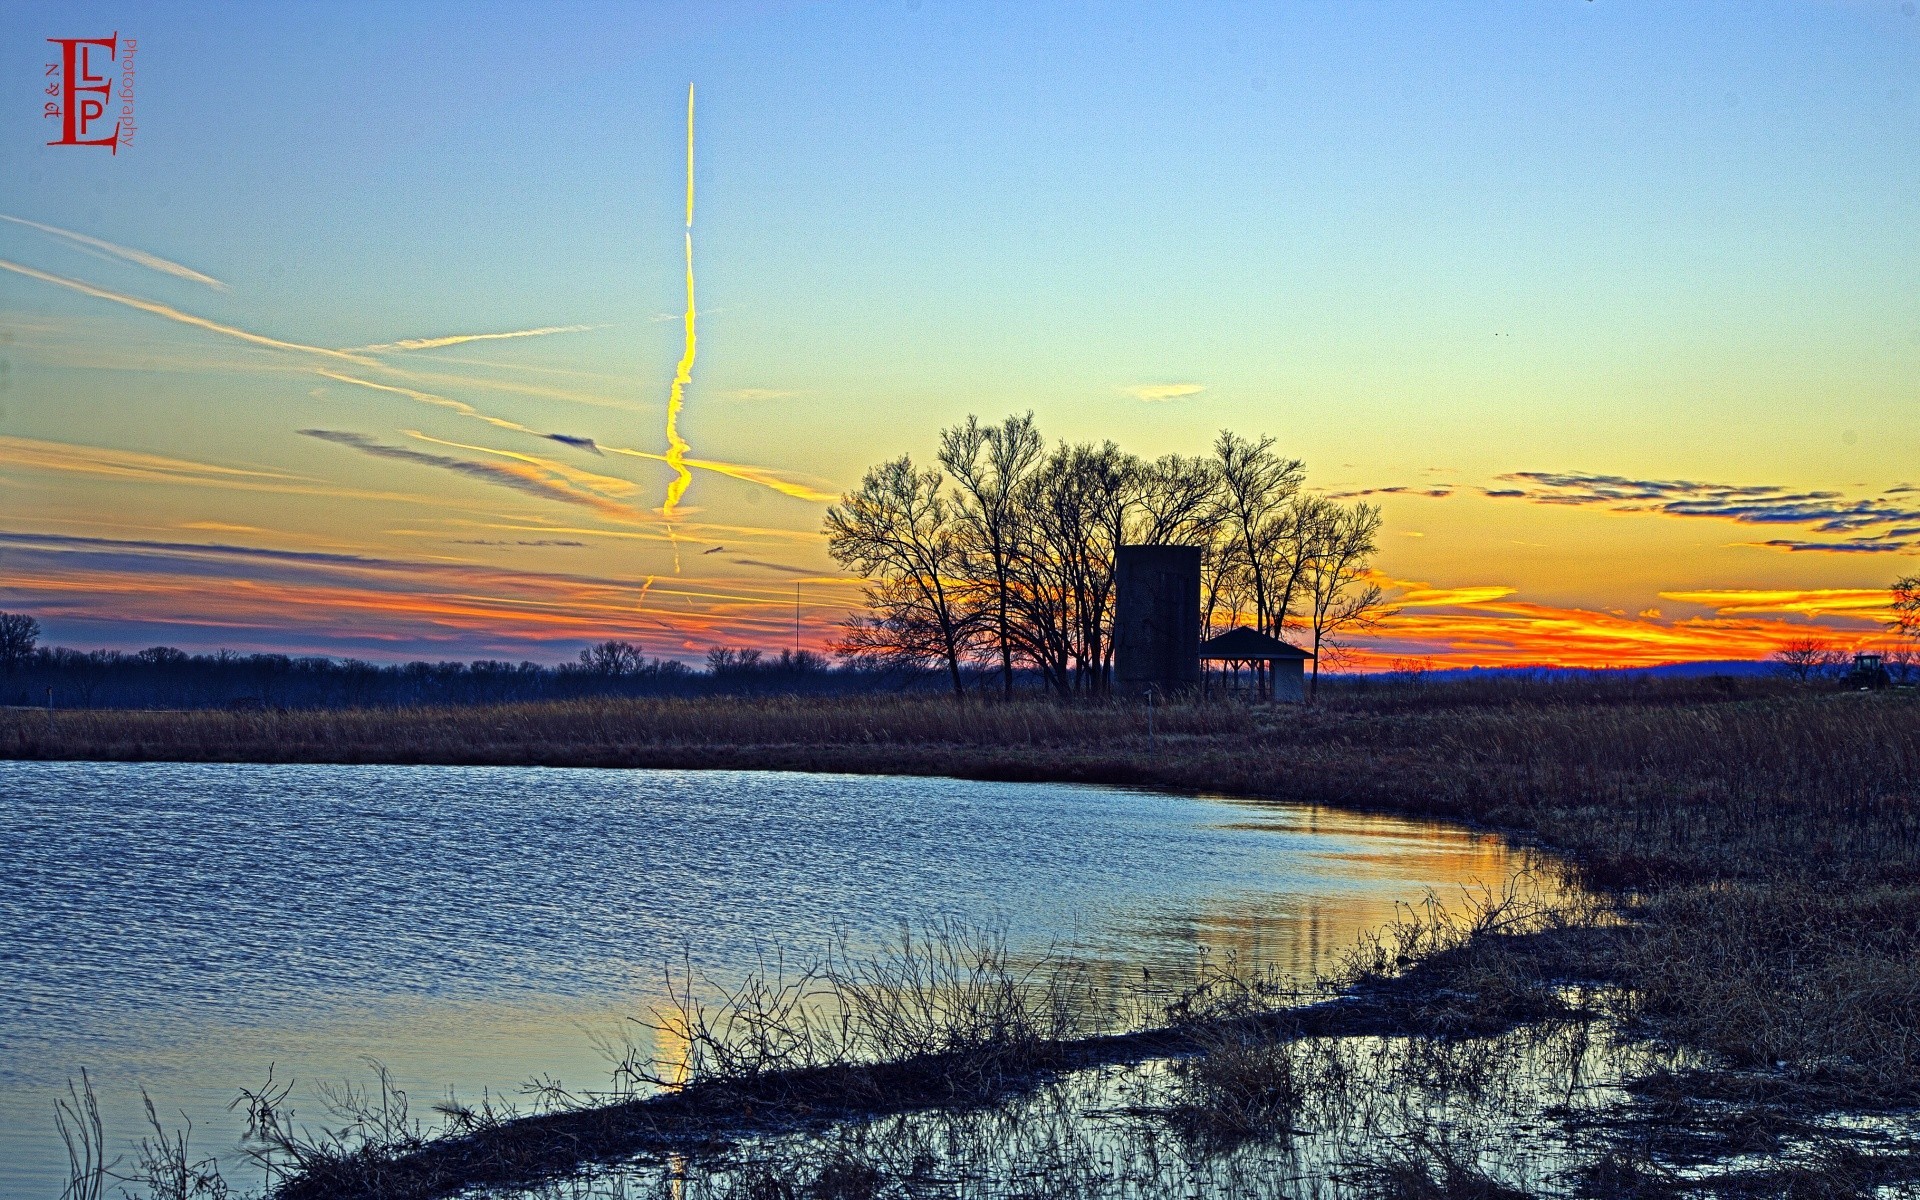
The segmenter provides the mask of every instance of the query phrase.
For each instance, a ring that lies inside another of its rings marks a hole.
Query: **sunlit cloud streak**
[[[0,435],[0,466],[15,467],[20,466],[146,481],[177,482],[203,482],[231,480],[264,481],[290,481],[302,478],[282,473],[221,466],[148,453]]]
[[[219,291],[227,291],[227,284],[193,269],[141,250],[115,244],[96,237],[7,214],[0,214],[0,220],[27,227],[80,246],[175,277],[195,282]]]
[[[682,461],[686,467],[710,471],[744,481],[758,484],[794,498],[816,503],[834,503],[840,496],[767,468],[710,460],[689,458]],[[608,453],[625,455],[664,463],[669,461],[668,456],[634,449],[604,445],[600,448]]]
[[[474,342],[519,339],[591,331],[606,327],[602,325],[577,324],[561,326],[549,326],[525,330],[406,339],[349,348],[349,352],[359,353],[406,352],[432,349]]]
[[[412,388],[377,383],[332,371],[316,368],[316,373],[332,380],[401,396],[448,410],[495,427],[552,441],[600,454],[613,453],[671,465],[669,456],[599,443],[595,439],[574,435],[543,432],[518,422],[488,414],[462,401]],[[768,468],[700,459],[683,459],[685,467],[713,472],[771,489],[781,494],[815,503],[830,503],[838,499],[836,495]]]
[[[286,341],[255,333],[184,312],[171,306],[116,292],[77,280],[0,259],[0,268],[93,297],[106,300],[190,326],[267,348],[323,356],[364,366],[377,365],[372,360],[350,352]]]
[[[1843,588],[1839,589],[1706,589],[1660,592],[1661,599],[1709,608],[1721,614],[1788,614],[1809,617],[1843,617],[1881,623],[1891,615],[1892,594],[1886,589]]]
[[[1340,500],[1379,495],[1403,495],[1427,498],[1447,498],[1453,494],[1453,489],[1445,487],[1394,485],[1346,490],[1325,493],[1328,499]]]
[[[1359,643],[1352,658],[1363,669],[1390,668],[1406,658],[1431,658],[1436,666],[1647,667],[1683,662],[1765,659],[1786,644],[1813,634],[1841,646],[1869,643],[1879,637],[1889,597],[1885,591],[1869,589],[1661,592],[1662,600],[1710,609],[1713,615],[1663,620],[1660,609],[1643,609],[1638,615],[1538,603],[1517,598],[1511,588],[1495,585],[1443,588],[1423,583],[1389,580],[1392,606],[1376,632]]]
[[[548,458],[436,438],[414,430],[405,430],[407,436],[428,443],[506,459],[530,465],[573,484],[614,496],[623,496],[637,490],[637,485],[626,479],[598,474],[578,469]]]
[[[474,479],[514,489],[526,495],[586,507],[607,516],[623,520],[635,519],[637,514],[631,509],[596,493],[582,490],[538,467],[517,462],[490,463],[419,451],[406,447],[390,445],[356,432],[319,429],[304,429],[297,431],[302,435],[345,447],[367,455],[460,473]]]
[[[676,607],[650,609],[643,622],[634,603],[634,581],[573,574],[519,571],[477,564],[201,544],[0,532],[0,606],[33,612],[49,623],[74,622],[125,629],[127,644],[147,644],[188,631],[200,646],[228,645],[247,640],[282,648],[323,648],[345,644],[390,646],[389,655],[414,654],[422,646],[509,649],[518,654],[567,657],[567,647],[612,636],[637,641],[656,654],[690,646],[782,644],[791,636],[792,598],[789,589],[735,588],[720,579],[653,587],[652,595],[674,599]],[[852,596],[851,590],[822,587],[805,607],[809,647],[824,650],[835,619]]]
[[[170,306],[119,293],[0,259],[0,268],[266,348],[319,355],[416,379],[423,378],[349,352],[276,339],[186,313]],[[605,449],[666,463],[678,473],[690,468],[711,471],[765,487],[789,496],[818,503],[831,503],[837,496],[767,468],[683,457],[676,463],[671,452],[667,456],[606,446]],[[446,409],[499,428],[576,445],[591,439],[549,434],[508,419],[487,414],[464,402],[415,388],[374,382],[327,369],[315,372],[334,381],[395,394]],[[460,382],[563,399],[576,398],[554,390],[456,379]],[[677,501],[678,493],[670,484],[669,496]]]

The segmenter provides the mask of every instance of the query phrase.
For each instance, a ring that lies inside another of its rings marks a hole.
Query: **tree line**
[[[871,690],[890,684],[862,666],[836,667],[823,656],[806,650],[766,654],[754,649],[716,648],[708,653],[704,671],[672,659],[650,658],[633,642],[608,639],[580,652],[576,660],[552,665],[494,660],[436,661],[378,664],[361,660],[265,653],[190,654],[174,647],[156,646],[133,652],[40,645],[40,625],[31,615],[0,612],[0,705],[54,705],[61,708],[346,708],[505,703],[615,696],[678,696],[822,693]]]
[[[974,416],[939,433],[938,467],[916,465],[908,454],[875,466],[825,516],[830,555],[867,579],[866,612],[849,620],[838,651],[855,660],[938,669],[958,694],[972,677],[997,676],[1001,690],[1011,696],[1018,676],[1030,672],[1059,695],[1104,695],[1112,685],[1115,552],[1120,545],[1192,544],[1202,550],[1201,636],[1242,625],[1275,637],[1292,638],[1313,654],[1315,688],[1322,659],[1335,660],[1384,612],[1385,595],[1370,571],[1382,522],[1378,505],[1345,503],[1306,491],[1304,463],[1279,452],[1270,436],[1249,440],[1222,430],[1210,455],[1139,458],[1110,442],[1046,446],[1030,412],[987,425]]]

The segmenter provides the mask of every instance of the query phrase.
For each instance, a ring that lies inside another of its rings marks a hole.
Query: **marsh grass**
[[[1085,966],[1048,953],[1014,956],[1002,932],[943,922],[920,928],[904,927],[895,942],[873,955],[858,955],[840,941],[819,960],[791,970],[784,959],[759,963],[736,983],[697,980],[689,967],[668,975],[666,991],[673,999],[662,1016],[636,1020],[651,1044],[678,1048],[664,1061],[628,1042],[617,1056],[614,1077],[621,1094],[698,1089],[718,1096],[730,1089],[764,1097],[787,1080],[801,1080],[818,1092],[822,1075],[839,1076],[853,1099],[861,1086],[879,1082],[865,1067],[886,1063],[896,1075],[917,1070],[928,1086],[954,1104],[994,1097],[1054,1063],[1059,1043],[1113,1029],[1120,1009]],[[872,1094],[865,1102],[882,1105],[886,1097]]]

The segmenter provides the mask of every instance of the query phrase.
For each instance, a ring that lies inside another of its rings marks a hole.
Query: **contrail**
[[[228,290],[225,283],[183,265],[137,249],[117,245],[95,237],[6,214],[0,214],[2,220],[37,230],[47,234],[154,270],[198,283],[220,291]]]
[[[122,294],[77,280],[28,267],[0,258],[0,268],[98,298],[115,302],[178,322],[269,348],[302,352],[329,357],[363,366],[378,366],[374,361],[349,352],[285,341],[257,334],[186,313],[167,305]]]
[[[837,494],[825,492],[768,468],[710,460],[682,458],[683,467],[705,470],[762,486],[793,498],[822,503],[832,503],[840,498]],[[602,444],[598,448],[605,452],[661,462],[672,462],[669,456],[617,446]]]
[[[315,373],[328,379],[403,396],[422,403],[448,409],[470,418],[507,430],[539,436],[549,436],[520,423],[486,414],[461,401],[409,388],[372,382],[321,368],[316,368]]]
[[[422,350],[480,341],[512,339],[591,331],[604,327],[597,325],[576,324],[574,325],[542,327],[527,330],[408,339],[351,348],[351,352],[389,352]]]
[[[662,510],[663,517],[671,518],[692,477],[685,464],[685,456],[690,447],[678,431],[678,418],[684,404],[684,389],[690,381],[697,348],[696,327],[695,283],[691,234],[694,214],[694,89],[690,83],[687,109],[686,206],[684,242],[687,301],[684,316],[684,349],[671,386],[666,421],[667,450],[666,461],[677,474],[669,484]]]

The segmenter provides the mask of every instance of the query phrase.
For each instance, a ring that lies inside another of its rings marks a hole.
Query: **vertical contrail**
[[[676,478],[669,484],[662,510],[664,516],[671,518],[692,477],[685,464],[686,451],[691,448],[678,431],[678,418],[683,408],[685,387],[690,381],[697,348],[692,236],[694,211],[694,88],[690,83],[687,111],[685,250],[686,307],[684,317],[684,349],[671,386],[666,422],[667,451],[666,460],[676,473]]]

